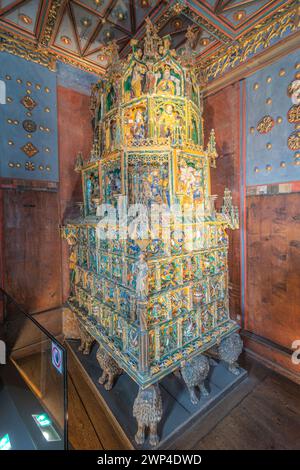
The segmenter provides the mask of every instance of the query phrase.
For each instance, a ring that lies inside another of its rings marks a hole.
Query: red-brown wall
[[[240,116],[239,112],[240,94],[240,85],[237,83],[227,87],[205,99],[204,106],[205,143],[207,143],[211,128],[214,128],[216,132],[217,149],[219,157],[216,164],[216,169],[211,168],[211,180],[212,194],[217,194],[218,198],[216,204],[218,210],[223,202],[223,197],[225,186],[232,191],[233,203],[238,206],[240,205],[240,150],[239,146],[240,138]],[[228,262],[229,266],[230,296],[230,310],[232,318],[234,318],[241,313],[241,287],[240,264],[240,230],[229,231],[229,241],[230,245]]]
[[[82,151],[84,156],[87,156],[91,148],[93,132],[92,134],[91,118],[89,110],[89,97],[85,95],[58,85],[57,91],[58,101],[58,138],[59,152],[60,182],[60,223],[63,223],[66,218],[74,213],[74,203],[82,201],[81,179],[79,174],[74,171],[76,156],[78,151]],[[62,257],[62,293],[63,303],[67,299],[69,291],[68,250],[67,243],[61,243]]]

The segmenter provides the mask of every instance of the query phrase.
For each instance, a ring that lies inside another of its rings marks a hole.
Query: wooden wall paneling
[[[58,193],[49,191],[8,189],[2,190],[4,207],[4,225],[3,229],[4,237],[4,287],[12,297],[30,313],[51,309],[61,305],[61,274],[60,241],[58,210]]]
[[[216,169],[211,169],[211,176],[212,194],[218,194],[216,205],[219,210],[223,202],[224,187],[228,187],[232,192],[234,204],[240,208],[240,83],[235,83],[208,97],[204,101],[204,109],[205,121],[204,119],[205,145],[207,142],[210,131],[213,127],[216,131],[216,139],[218,156]],[[229,269],[230,291],[230,311],[233,318],[241,314],[241,285],[240,230],[232,231],[228,230],[230,244],[228,261]]]
[[[87,413],[79,395],[70,376],[68,374],[68,399],[69,403],[68,412],[68,422],[69,420],[68,433],[69,441],[74,450],[103,450],[103,447],[92,423]]]
[[[248,346],[258,355],[268,356],[262,358],[276,364],[289,374],[300,375],[300,370],[292,364],[290,354],[284,354],[283,349],[291,351],[293,341],[300,338],[300,197],[300,193],[284,194],[247,197],[247,287],[245,329],[255,335],[247,339]],[[256,335],[266,339],[266,344],[253,345]],[[279,347],[268,345],[269,340]]]

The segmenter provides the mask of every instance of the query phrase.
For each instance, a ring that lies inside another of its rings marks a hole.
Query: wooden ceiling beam
[[[70,2],[68,2],[65,14],[68,14],[72,24],[74,36],[75,36],[77,46],[79,54],[79,55],[83,55],[82,54],[80,42],[80,38],[79,38],[77,29],[76,24],[75,17],[74,17]]]
[[[16,0],[15,2],[7,6],[2,9],[0,9],[0,16],[1,16],[9,12],[11,12],[13,11],[26,2],[28,1],[26,0]]]
[[[137,27],[136,22],[136,15],[135,4],[134,0],[130,0],[130,11],[131,29],[132,35],[134,35],[136,31]]]
[[[214,12],[215,14],[219,14],[223,12],[226,6],[233,2],[231,1],[233,0],[218,0],[218,1],[215,7]]]

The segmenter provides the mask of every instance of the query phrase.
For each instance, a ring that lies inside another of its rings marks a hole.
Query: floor
[[[221,402],[199,422],[197,421],[171,443],[169,448],[182,450],[221,449],[225,450],[232,449],[300,449],[300,386],[274,373],[250,358],[243,356],[241,365],[249,372],[248,380]],[[104,432],[97,414],[97,403],[94,398],[87,401],[83,398],[85,394],[83,383],[78,381],[74,369],[69,375],[69,439],[73,448],[78,449],[110,449],[115,448],[122,449],[122,442],[116,443],[115,439],[110,441],[110,433]]]

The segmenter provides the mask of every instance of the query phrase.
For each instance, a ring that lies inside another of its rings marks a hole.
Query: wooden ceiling
[[[205,0],[201,1],[165,0],[54,0],[50,1],[40,0],[0,0],[0,29],[9,32],[22,39],[26,39],[39,46],[47,49],[63,60],[70,60],[74,65],[85,66],[98,73],[104,73],[108,61],[101,51],[104,44],[114,39],[118,43],[120,55],[125,57],[130,50],[129,43],[132,38],[142,39],[145,31],[145,19],[148,15],[158,27],[160,36],[171,34],[173,47],[178,49],[184,45],[186,29],[192,25],[197,33],[194,47],[199,59],[207,57],[225,44],[229,44],[236,40],[264,19],[270,16],[289,1],[277,0]]]

